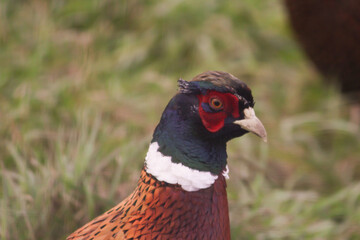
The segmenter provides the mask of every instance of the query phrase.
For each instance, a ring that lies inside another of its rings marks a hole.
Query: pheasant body
[[[230,228],[226,190],[227,164],[226,143],[233,138],[238,137],[251,132],[266,140],[266,132],[260,120],[256,117],[253,109],[254,101],[250,89],[242,82],[230,74],[222,72],[215,71],[202,73],[189,82],[179,79],[179,91],[170,101],[163,113],[159,123],[155,130],[152,141],[145,159],[145,163],[136,189],[129,197],[116,206],[79,229],[69,236],[66,240],[103,240],[126,239],[230,239]]]
[[[159,181],[149,174],[143,169],[136,189],[129,197],[119,204],[102,215],[96,218],[69,236],[67,240],[78,239],[188,239],[230,239],[230,235],[228,209],[226,190],[226,185],[224,176],[220,175],[211,187],[199,191],[189,192],[182,189],[179,185],[175,186],[164,182]]]

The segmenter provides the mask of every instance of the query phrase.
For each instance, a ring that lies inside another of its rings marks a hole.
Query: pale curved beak
[[[265,142],[267,142],[267,134],[265,128],[261,122],[256,116],[254,111],[253,108],[249,107],[244,110],[245,119],[235,121],[234,123],[238,125],[242,128],[258,136]]]

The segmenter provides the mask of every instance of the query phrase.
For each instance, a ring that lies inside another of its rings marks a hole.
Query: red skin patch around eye
[[[201,118],[203,124],[208,131],[212,132],[216,132],[220,130],[224,125],[225,119],[229,116],[236,118],[240,118],[238,103],[238,98],[230,93],[223,93],[215,91],[207,91],[206,95],[198,95],[199,103],[199,114]],[[209,104],[210,99],[215,96],[221,100],[223,104],[223,109],[216,112],[208,112],[204,110],[202,104]]]

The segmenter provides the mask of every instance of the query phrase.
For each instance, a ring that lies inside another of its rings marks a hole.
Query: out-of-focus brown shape
[[[288,12],[290,22],[297,38],[307,55],[315,65],[318,70],[325,76],[325,80],[329,79],[333,79],[337,81],[343,93],[352,98],[352,102],[360,102],[360,0],[285,0],[285,4]]]

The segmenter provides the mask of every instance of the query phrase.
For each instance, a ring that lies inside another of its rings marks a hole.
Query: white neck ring
[[[157,142],[154,142],[150,144],[148,152],[145,159],[145,168],[146,172],[154,176],[157,180],[166,182],[172,184],[179,184],[184,190],[189,192],[196,191],[210,187],[215,181],[219,177],[209,172],[201,171],[194,169],[192,169],[180,163],[173,163],[170,156],[165,156],[158,150],[159,146]],[[228,180],[228,168],[226,165],[226,169],[223,174]]]

